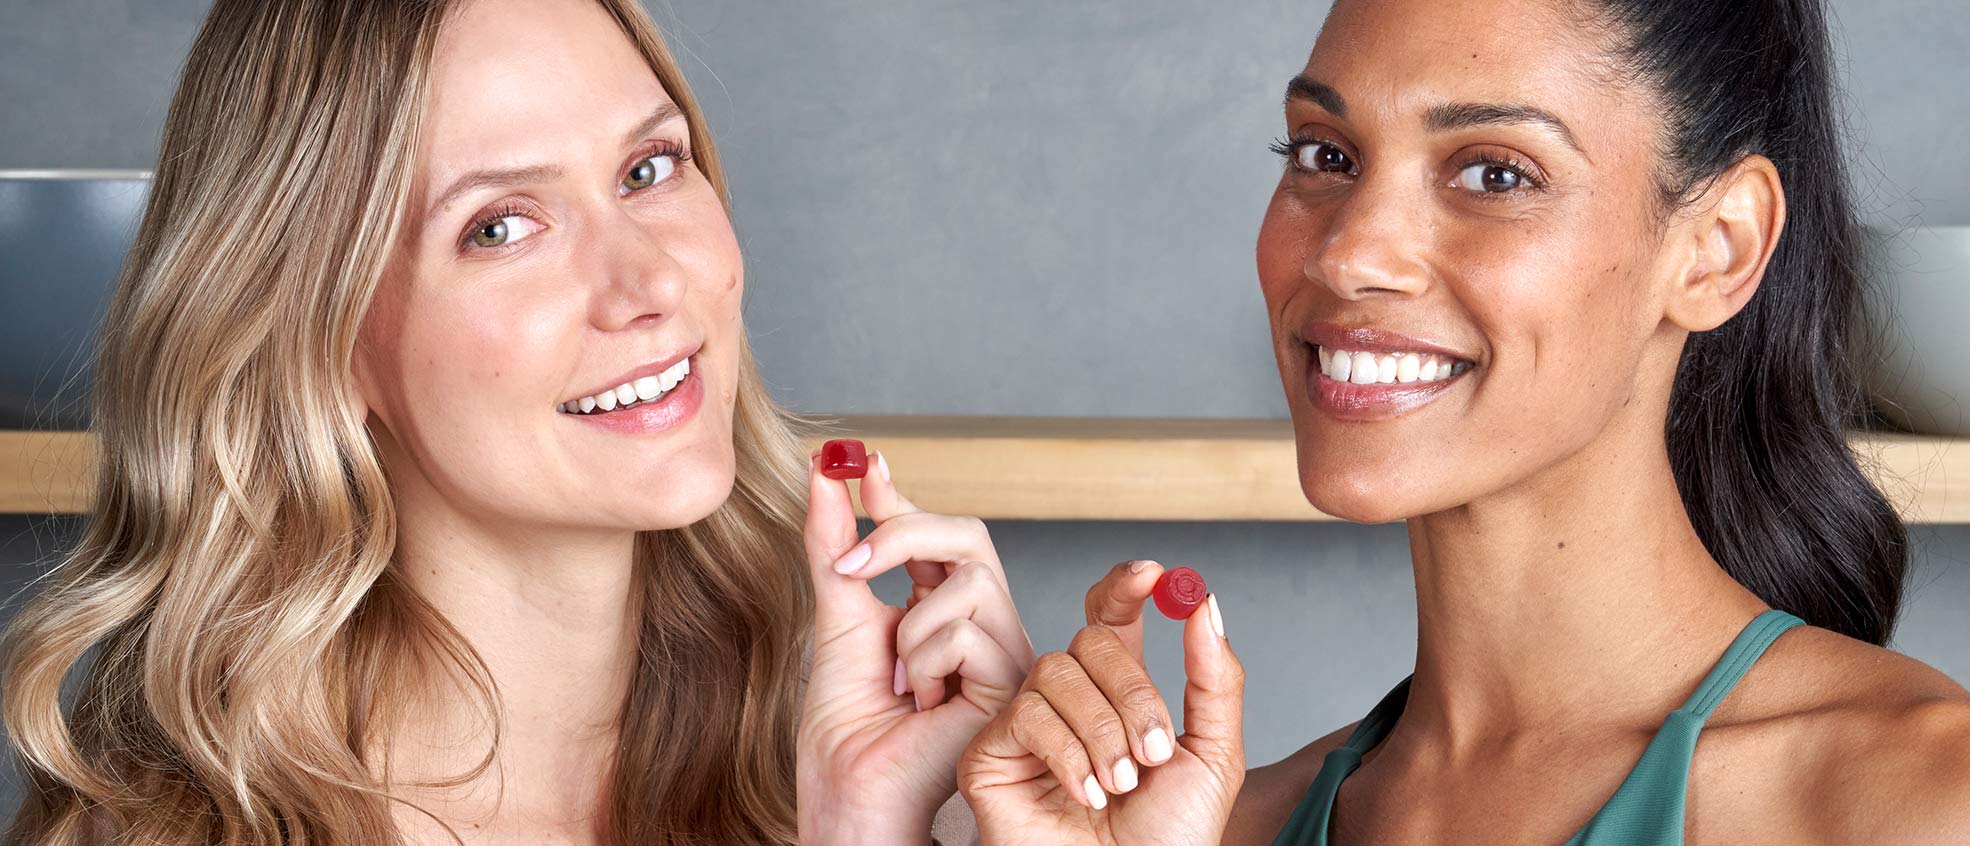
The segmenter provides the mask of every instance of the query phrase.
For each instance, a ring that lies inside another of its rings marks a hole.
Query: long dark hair
[[[1694,198],[1708,182],[1748,155],[1762,154],[1775,164],[1784,186],[1788,220],[1758,291],[1741,313],[1715,330],[1690,336],[1674,384],[1667,421],[1667,444],[1682,500],[1702,541],[1729,574],[1772,606],[1796,614],[1810,623],[1879,645],[1892,634],[1907,566],[1906,529],[1895,511],[1857,465],[1844,436],[1866,413],[1849,334],[1864,309],[1863,238],[1851,205],[1835,105],[1832,50],[1822,0],[1595,0],[1616,38],[1624,70],[1656,92],[1664,112],[1663,194],[1667,209]]]

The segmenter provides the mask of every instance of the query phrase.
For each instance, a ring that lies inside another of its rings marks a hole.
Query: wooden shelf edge
[[[1334,519],[1308,506],[1299,489],[1291,427],[1285,420],[1189,420],[891,416],[850,416],[825,419],[829,433],[858,436],[889,455],[900,485],[925,509],[987,518],[1032,520],[1313,521]],[[1970,523],[1970,440],[1891,433],[1859,433],[1852,438],[1857,455],[1910,523]],[[0,513],[79,513],[86,509],[93,476],[94,439],[87,432],[0,432]],[[829,435],[808,438],[812,447]]]

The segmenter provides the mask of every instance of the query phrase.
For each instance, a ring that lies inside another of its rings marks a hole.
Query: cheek
[[[569,328],[581,326],[580,315],[572,312],[578,298],[545,296],[539,287],[490,283],[472,285],[468,295],[436,297],[408,304],[398,325],[397,353],[393,359],[401,394],[391,428],[411,444],[431,473],[466,481],[499,474],[504,457],[519,454],[534,445],[534,426],[558,398],[548,394],[563,381],[570,354],[579,347]]]
[[[1310,284],[1304,269],[1314,241],[1318,221],[1284,193],[1276,193],[1262,221],[1256,247],[1256,257],[1258,278],[1276,336],[1280,336],[1286,303],[1295,292]]]

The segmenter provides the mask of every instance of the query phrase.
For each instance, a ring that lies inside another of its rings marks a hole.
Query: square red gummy
[[[856,479],[863,478],[869,469],[865,443],[854,439],[836,439],[825,442],[822,447],[820,461],[821,472],[825,477],[836,480]]]

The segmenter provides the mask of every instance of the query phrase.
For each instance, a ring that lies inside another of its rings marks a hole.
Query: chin
[[[1354,523],[1375,524],[1401,521],[1437,509],[1428,499],[1429,475],[1404,466],[1399,462],[1381,462],[1365,457],[1335,458],[1330,451],[1310,449],[1302,442],[1298,459],[1301,488],[1308,502],[1325,514]]]
[[[735,485],[735,472],[733,458],[729,451],[719,456],[696,456],[670,462],[664,467],[643,477],[649,481],[636,485],[617,485],[617,498],[608,513],[620,515],[618,522],[625,528],[641,531],[678,529],[702,521],[717,511],[729,498]]]

